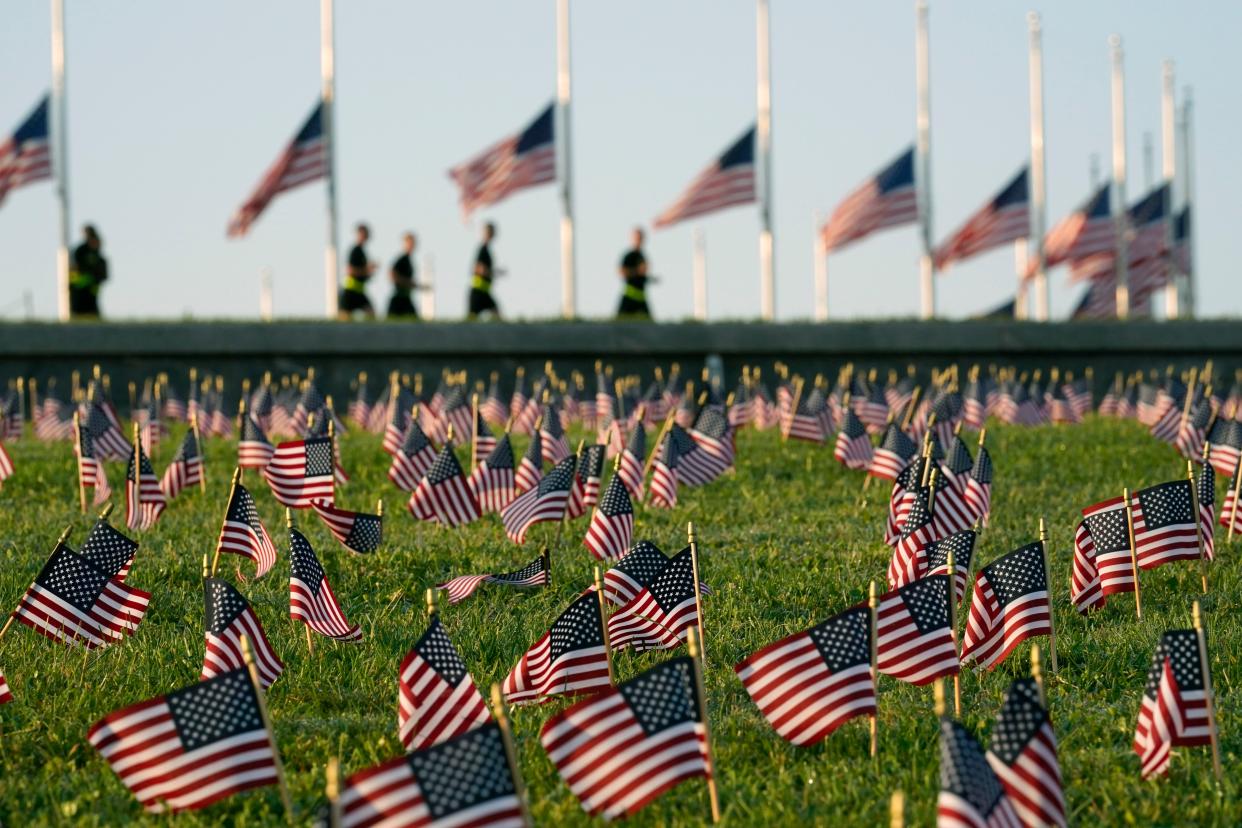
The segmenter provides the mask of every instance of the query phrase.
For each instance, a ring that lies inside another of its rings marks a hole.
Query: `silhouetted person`
[[[633,228],[631,239],[632,248],[623,255],[619,267],[619,273],[624,282],[624,288],[617,312],[618,318],[651,319],[646,293],[647,285],[656,279],[648,275],[647,261],[642,250],[644,234],[641,228]]]
[[[468,319],[475,319],[486,312],[500,318],[500,311],[491,293],[493,278],[503,274],[503,270],[494,268],[490,248],[491,241],[495,238],[497,230],[494,223],[488,222],[483,227],[483,240],[476,255],[468,301]]]
[[[369,229],[366,224],[359,223],[356,227],[356,244],[350,251],[344,285],[339,297],[338,318],[344,320],[350,319],[355,311],[360,311],[368,318],[372,319],[376,316],[373,307],[366,293],[366,284],[377,267],[368,258],[363,245],[369,240]]]
[[[102,241],[94,225],[85,225],[83,229],[84,241],[74,250],[69,276],[70,318],[95,318],[99,317],[98,295],[101,284],[108,279],[108,268],[106,260],[101,253]]]
[[[418,314],[411,295],[413,290],[420,290],[426,287],[415,282],[415,269],[412,257],[417,245],[416,236],[411,232],[405,232],[402,237],[403,253],[394,260],[390,269],[390,278],[393,285],[393,293],[388,303],[387,318],[401,318],[418,319]]]

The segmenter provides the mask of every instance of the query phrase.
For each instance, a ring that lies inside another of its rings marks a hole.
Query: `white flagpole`
[[[1194,212],[1193,146],[1192,95],[1190,87],[1186,87],[1183,92],[1181,142],[1183,155],[1182,172],[1182,181],[1183,205],[1189,216],[1186,238],[1184,243],[1187,249],[1187,271],[1184,275],[1185,283],[1185,292],[1184,312],[1188,318],[1195,318],[1197,297],[1196,278],[1197,261],[1195,247],[1197,217]]]
[[[824,245],[821,230],[822,217],[819,211],[813,211],[813,263],[815,286],[815,320],[822,322],[827,321],[829,317],[828,273],[827,252]]]
[[[1032,12],[1028,14],[1029,40],[1031,175],[1030,235],[1026,253],[1035,263],[1033,282],[1036,321],[1049,321],[1050,305],[1049,285],[1046,273],[1044,239],[1046,224],[1046,176],[1041,22],[1038,13]]]
[[[774,239],[772,227],[771,102],[769,7],[768,0],[757,0],[757,130],[756,134],[757,188],[760,222],[761,316],[763,320],[773,320],[775,313]]]
[[[571,74],[569,0],[556,0],[557,78],[557,117],[554,129],[554,139],[557,158],[559,163],[558,172],[559,191],[562,210],[560,226],[561,245],[562,313],[563,318],[574,318],[576,314],[575,255],[574,225],[573,220],[570,118],[571,106]]]
[[[1168,267],[1167,283],[1165,289],[1166,319],[1177,319],[1181,314],[1180,302],[1184,276],[1179,271],[1177,259],[1173,254],[1174,226],[1178,203],[1175,190],[1176,180],[1176,146],[1175,123],[1176,114],[1174,83],[1174,65],[1172,60],[1165,60],[1162,65],[1162,95],[1161,118],[1162,144],[1162,177],[1167,189],[1166,211],[1164,225]]]
[[[697,226],[692,232],[693,246],[693,278],[694,318],[699,321],[706,321],[708,313],[708,294],[705,231]]]
[[[1121,37],[1113,34],[1109,39],[1111,66],[1111,102],[1112,106],[1113,208],[1115,242],[1116,294],[1116,315],[1120,320],[1129,316],[1130,304],[1128,280],[1128,208],[1125,194],[1126,174],[1126,141],[1124,69]]]
[[[67,116],[65,78],[66,70],[64,9],[63,0],[51,0],[51,48],[52,70],[52,97],[49,116],[51,132],[53,167],[55,175],[55,187],[59,210],[60,236],[56,259],[57,273],[57,297],[58,319],[66,322],[70,317],[69,290],[69,253],[70,231],[67,136]]]
[[[1023,238],[1014,240],[1014,257],[1017,280],[1014,305],[1014,319],[1025,320],[1030,318],[1029,307],[1029,284],[1025,278],[1028,265],[1030,252],[1028,245],[1028,239]]]
[[[916,125],[917,131],[916,178],[923,249],[920,260],[921,318],[933,318],[936,314],[935,274],[932,256],[932,209],[930,163],[930,110],[928,8],[926,0],[916,0],[916,78],[917,100]]]
[[[434,320],[436,313],[435,277],[435,259],[434,254],[428,252],[423,254],[422,275],[421,282],[425,287],[420,296],[421,314],[424,320]]]
[[[325,251],[325,296],[326,316],[334,319],[338,310],[339,263],[338,248],[338,228],[335,146],[334,103],[335,93],[334,70],[334,21],[333,0],[321,0],[321,63],[322,85],[322,123],[327,159],[327,239]]]

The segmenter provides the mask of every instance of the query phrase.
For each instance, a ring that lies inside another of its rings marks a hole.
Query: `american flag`
[[[387,475],[401,490],[411,492],[417,488],[420,480],[430,470],[436,459],[435,449],[416,419],[411,416],[404,434],[399,443],[393,446],[390,452],[392,459]]]
[[[45,95],[9,139],[0,145],[0,205],[10,190],[24,185],[51,178],[53,174],[52,155],[49,124],[49,105],[50,95]]]
[[[617,651],[632,646],[637,652],[652,649],[669,649],[675,647],[684,639],[692,625],[697,625],[699,619],[693,570],[692,547],[687,547],[669,560],[658,575],[608,620],[608,637],[612,648]]]
[[[660,508],[673,508],[677,505],[678,485],[677,469],[679,461],[676,443],[670,438],[666,436],[661,446],[657,447],[656,454],[652,467],[652,476],[650,486],[650,505]]]
[[[528,402],[528,398],[525,392],[525,367],[519,366],[515,372],[515,376],[514,389],[510,399],[509,408],[509,416],[515,418],[524,410]]]
[[[355,393],[348,406],[347,415],[352,422],[360,428],[366,428],[370,415],[370,405],[367,398],[367,380],[366,373],[362,371],[355,383],[350,383],[355,386]]]
[[[618,559],[627,553],[632,538],[634,522],[634,512],[630,497],[618,475],[614,474],[603,497],[596,507],[583,541],[584,545],[600,560]]]
[[[60,542],[12,614],[14,619],[52,640],[71,645],[76,641],[89,649],[102,647],[132,635],[144,617],[150,597],[149,593],[129,587],[74,551],[65,544]]]
[[[918,206],[914,170],[914,147],[909,147],[893,161],[843,200],[836,208],[820,232],[825,251],[838,249],[881,230],[914,222],[918,220]]]
[[[610,686],[607,652],[604,641],[600,597],[591,589],[578,597],[553,623],[550,628],[520,659],[505,679],[503,685],[504,698],[511,704],[523,704],[546,700],[553,695],[573,695]]]
[[[970,504],[974,518],[986,521],[990,515],[990,509],[993,480],[993,466],[990,455],[985,447],[981,446],[970,475],[965,482],[963,489],[963,498]]]
[[[792,438],[822,444],[827,439],[821,414],[824,409],[824,400],[822,396],[814,398],[818,401],[818,407],[809,394],[799,400],[796,408],[792,407],[782,414],[781,431],[785,438]]]
[[[10,477],[14,471],[14,467],[11,458],[4,447],[0,442],[0,488],[2,488],[2,483]]]
[[[965,485],[964,473],[971,471],[973,467],[973,460],[967,447],[959,435],[953,435],[951,443],[941,467],[941,471],[949,483],[955,486],[959,491],[964,489]]]
[[[497,372],[491,372],[490,383],[487,395],[480,405],[479,411],[485,422],[495,426],[502,426],[508,417],[504,402],[502,401],[499,382],[499,376]]]
[[[879,598],[876,633],[877,669],[882,673],[915,685],[925,685],[941,677],[955,675],[959,670],[957,652],[950,621],[949,578],[944,575],[930,575],[886,593]]]
[[[518,465],[515,474],[515,487],[517,492],[524,492],[529,491],[537,487],[543,475],[542,430],[534,430],[526,451]]]
[[[1207,430],[1215,412],[1215,407],[1212,400],[1205,396],[1200,399],[1192,408],[1185,420],[1179,423],[1179,430],[1175,441],[1175,445],[1184,457],[1199,462],[1202,457],[1203,448]]]
[[[534,120],[521,131],[500,141],[473,158],[449,171],[449,176],[457,184],[462,212],[467,216],[480,207],[497,203],[513,193],[522,189],[556,181],[556,170],[554,128],[554,104],[549,104]]]
[[[917,579],[921,563],[926,557],[925,548],[944,534],[929,506],[929,487],[908,490],[902,498],[906,512],[901,531],[896,543],[889,572],[890,584],[907,583]]]
[[[1049,269],[1065,262],[1071,262],[1100,254],[1111,254],[1115,249],[1114,221],[1111,209],[1111,183],[1103,183],[1092,196],[1072,213],[1048,231],[1044,241],[1045,266]],[[1029,263],[1027,275],[1033,276],[1038,263],[1033,260]]]
[[[834,458],[848,469],[867,469],[872,463],[874,455],[872,446],[865,427],[852,410],[846,410],[843,426],[837,435],[834,450]]]
[[[1242,509],[1238,509],[1239,501],[1238,477],[1242,474],[1242,461],[1235,468],[1226,491],[1222,505],[1219,520],[1219,524],[1227,529],[1232,525],[1233,534],[1242,533]]]
[[[11,703],[14,699],[12,693],[2,671],[0,671],[0,704]]]
[[[1014,807],[976,740],[960,723],[944,716],[940,723],[940,791],[937,803],[937,825],[946,828],[1022,828],[1023,824]]]
[[[755,202],[757,198],[755,157],[756,129],[752,126],[692,181],[675,202],[656,217],[653,224],[656,229],[667,227],[682,221],[737,205]]]
[[[934,253],[935,267],[939,270],[944,270],[952,263],[964,260],[982,252],[1025,237],[1029,234],[1029,223],[1028,168],[1024,168],[994,197],[943,243]]]
[[[1192,629],[1167,631],[1161,637],[1148,676],[1138,716],[1133,747],[1141,762],[1142,776],[1148,778],[1167,773],[1171,750],[1175,746],[1195,746],[1209,744],[1211,723],[1208,718],[1205,675],[1207,668],[1202,662],[1197,631]]]
[[[700,448],[687,431],[673,422],[666,436],[667,440],[673,444],[678,458],[675,472],[678,483],[690,486],[703,485],[712,481],[719,475],[718,464],[713,458],[709,457],[706,451]]]
[[[260,518],[253,498],[244,485],[238,483],[233,489],[217,544],[217,553],[226,552],[238,554],[256,562],[256,579],[266,574],[275,563],[277,555],[274,545]],[[238,577],[242,577],[238,567]]]
[[[506,432],[500,439],[486,458],[474,468],[468,479],[469,488],[474,494],[483,513],[500,513],[515,497],[515,478],[513,452],[509,436]]]
[[[203,479],[203,459],[195,430],[191,429],[186,432],[178,449],[160,481],[160,488],[167,499],[175,498],[184,488],[200,484]]]
[[[296,621],[300,620],[311,629],[327,637],[342,641],[355,642],[361,640],[362,634],[359,626],[349,624],[328,582],[324,571],[307,539],[295,529],[290,529],[290,618]]]
[[[433,614],[427,629],[402,661],[399,672],[398,721],[400,738],[407,751],[418,751],[457,737],[491,721],[491,715],[486,702],[445,630],[437,614]]]
[[[127,528],[138,530],[146,530],[154,526],[167,505],[167,500],[161,488],[159,479],[156,475],[147,456],[136,441],[127,466],[126,485]]]
[[[1075,550],[1071,581],[1071,601],[1081,614],[1104,606],[1109,595],[1134,591],[1135,577],[1124,498],[1116,497],[1082,509],[1083,518],[1078,525],[1075,535]]]
[[[418,409],[411,402],[408,406],[406,396],[410,392],[403,387],[394,386],[390,391],[387,407],[387,414],[383,428],[382,449],[391,455],[397,451],[408,432],[409,423],[418,421]]]
[[[382,516],[344,510],[329,504],[317,501],[312,504],[313,509],[328,527],[333,536],[346,547],[355,553],[371,553],[377,551],[382,542]]]
[[[1197,531],[1197,517],[1193,511],[1191,484],[1189,480],[1174,480],[1131,493],[1131,505],[1135,550],[1140,568],[1151,569],[1177,560],[1198,560],[1200,556]]]
[[[577,469],[567,508],[567,515],[570,519],[579,517],[598,503],[605,456],[605,446],[598,444],[582,447],[579,456]]]
[[[519,588],[547,585],[549,581],[549,559],[545,550],[544,554],[522,568],[513,572],[494,574],[458,576],[437,585],[437,589],[447,590],[450,604],[459,603],[472,595],[482,583],[494,583]]]
[[[868,471],[868,475],[893,480],[908,466],[911,459],[917,455],[918,446],[900,427],[896,422],[891,422],[888,426],[880,445],[875,449]]]
[[[85,430],[89,433],[98,456],[102,459],[121,460],[132,454],[132,444],[126,440],[114,416],[106,406],[99,402],[87,403],[85,419],[81,422]]]
[[[264,174],[257,187],[230,220],[228,231],[230,237],[243,237],[254,222],[277,195],[328,175],[331,165],[328,142],[324,127],[324,108],[321,100],[290,143]]]
[[[408,502],[408,510],[418,519],[436,521],[443,525],[452,527],[469,524],[481,516],[479,503],[469,486],[454,452],[451,441],[445,444],[436,460],[413,492]]]
[[[544,405],[541,420],[541,440],[544,462],[554,465],[560,462],[570,455],[571,451],[566,438],[559,413],[550,405]]]
[[[855,607],[834,616],[807,630],[775,642],[744,658],[734,668],[752,700],[780,736],[798,746],[817,744],[852,717],[876,715],[876,693],[870,667],[870,616],[867,608]]]
[[[339,801],[341,828],[361,828],[380,825],[425,828],[432,826],[497,826],[501,828],[524,828],[526,824],[513,770],[509,764],[500,728],[494,723],[487,723],[447,741],[385,762],[350,776],[344,784]]]
[[[619,457],[616,473],[634,500],[641,501],[643,497],[646,451],[646,434],[642,422],[635,422],[625,446]]]
[[[895,558],[889,569],[889,588],[893,589],[931,575],[948,575],[948,556],[952,551],[955,576],[955,599],[960,602],[965,594],[977,535],[971,530],[964,530],[933,541],[918,549],[912,561]]]
[[[700,707],[695,664],[687,657],[679,657],[644,672],[634,678],[565,709],[548,720],[541,732],[541,742],[558,772],[588,813],[612,819],[635,813],[651,801],[686,779],[712,776],[705,713]]]
[[[473,426],[471,405],[467,399],[464,385],[454,385],[445,392],[441,405],[437,408],[438,414],[437,421],[439,435],[445,435],[450,426],[454,429],[455,433],[464,437],[471,434]]]
[[[1024,826],[1065,826],[1067,822],[1061,775],[1057,754],[1057,743],[1048,714],[1042,702],[1039,687],[1033,678],[1021,678],[1010,685],[992,731],[990,747],[986,757]]]
[[[203,808],[236,792],[278,782],[276,750],[264,721],[256,691],[247,669],[237,669],[164,695],[113,712],[92,726],[86,737],[149,813]]]
[[[563,520],[576,469],[577,457],[572,455],[559,463],[533,488],[520,495],[504,508],[501,515],[506,534],[514,543],[523,544],[530,527],[537,523]]]
[[[242,430],[238,445],[238,464],[239,468],[258,469],[265,469],[273,457],[275,450],[254,414],[250,412],[244,412],[242,420]]]
[[[699,447],[705,451],[712,460],[711,468],[715,471],[717,476],[732,468],[735,458],[734,433],[728,422],[723,404],[713,403],[704,407],[698,414],[693,428],[688,431],[689,435]]]
[[[100,569],[108,577],[124,583],[129,573],[139,544],[114,528],[104,520],[100,519],[96,521],[79,550],[79,555]]]
[[[651,584],[667,566],[670,560],[652,541],[640,540],[605,573],[603,582],[605,599],[617,606],[623,606],[629,603]]]
[[[316,501],[333,502],[335,497],[335,466],[332,442],[327,436],[280,443],[263,474],[278,502],[289,508],[308,508]]]
[[[200,679],[205,680],[245,667],[241,638],[248,638],[258,677],[264,688],[269,687],[284,671],[284,664],[275,653],[254,610],[240,593],[225,580],[207,577],[204,581],[205,609],[205,653]]]
[[[320,391],[314,381],[310,379],[305,379],[302,384],[302,392],[294,408],[292,416],[292,425],[296,432],[305,435],[310,427],[312,418],[323,421],[326,408],[326,399]],[[326,435],[326,420],[321,425],[322,432]]]
[[[1035,636],[1049,634],[1051,630],[1051,611],[1046,579],[1045,550],[1041,540],[1006,554],[981,570],[977,575],[962,650],[962,664],[975,660],[982,669],[993,669],[1021,642]]]
[[[478,464],[480,458],[488,456],[497,444],[498,440],[492,432],[483,417],[482,410],[478,409],[475,414],[476,421],[472,451],[472,465]]]

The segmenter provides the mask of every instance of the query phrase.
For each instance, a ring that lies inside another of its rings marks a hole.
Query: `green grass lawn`
[[[688,519],[697,525],[704,578],[716,592],[705,600],[707,691],[724,822],[734,825],[886,825],[890,791],[906,792],[908,825],[932,825],[938,788],[937,730],[931,691],[880,678],[878,759],[869,759],[866,719],[849,722],[817,747],[800,750],[778,738],[750,701],[731,667],[745,655],[865,598],[869,580],[883,581],[890,550],[881,540],[887,491],[873,485],[868,502],[860,502],[861,476],[834,463],[830,449],[780,443],[777,434],[744,432],[738,437],[738,471],[701,490],[683,489],[676,511],[639,510],[634,537],[652,539],[670,554],[684,546]],[[1186,474],[1184,461],[1134,423],[1091,419],[1082,427],[1007,428],[993,423],[987,439],[997,468],[991,525],[980,537],[975,567],[1036,538],[1039,517],[1048,520],[1060,672],[1046,678],[1072,824],[1084,825],[1234,825],[1242,823],[1236,764],[1242,751],[1237,684],[1242,677],[1242,566],[1221,535],[1204,607],[1209,628],[1225,773],[1223,791],[1213,782],[1209,748],[1177,749],[1168,779],[1143,783],[1131,743],[1146,673],[1161,631],[1190,624],[1191,600],[1200,597],[1198,567],[1184,563],[1143,574],[1143,620],[1136,623],[1132,598],[1117,595],[1105,610],[1083,620],[1069,605],[1068,586],[1077,509],[1099,500]],[[425,626],[424,589],[449,575],[510,570],[534,557],[555,528],[535,527],[524,549],[506,539],[496,516],[456,531],[413,520],[385,474],[387,463],[376,436],[349,434],[341,449],[352,482],[337,495],[344,507],[365,510],[386,499],[385,545],[369,557],[351,555],[307,511],[298,514],[349,619],[364,628],[362,644],[342,644],[318,637],[310,655],[301,625],[288,619],[287,546],[282,510],[251,472],[247,480],[283,558],[264,580],[242,585],[286,667],[268,700],[300,825],[323,803],[324,765],[335,754],[348,774],[400,753],[396,712],[398,664]],[[214,550],[235,456],[235,443],[216,440],[207,442],[208,492],[184,492],[142,542],[128,583],[154,594],[145,620],[132,640],[96,653],[66,649],[15,623],[0,645],[0,664],[17,698],[0,709],[0,822],[7,824],[278,824],[283,816],[275,787],[242,793],[198,813],[150,818],[84,739],[89,726],[110,711],[196,681],[203,656],[201,556]],[[443,607],[443,623],[481,688],[500,681],[555,617],[590,581],[593,559],[581,544],[586,519],[571,523],[553,557],[553,586],[524,592],[486,586],[459,607]],[[69,443],[46,445],[30,439],[8,445],[18,471],[0,494],[0,604],[13,608],[67,524],[75,549],[90,525],[78,510],[75,467]],[[539,728],[561,703],[514,711],[514,731],[535,822],[546,826],[589,822],[538,744]],[[962,675],[963,722],[985,742],[1008,682],[1029,669],[1026,643],[993,673]],[[691,825],[704,823],[708,800],[702,782],[687,782],[651,804],[631,821],[639,825]],[[667,656],[626,652],[617,659],[618,678],[629,678]],[[123,466],[109,464],[118,509],[113,524],[123,524]],[[161,473],[177,444],[169,439],[154,454]],[[220,572],[230,578],[237,556],[225,556]]]

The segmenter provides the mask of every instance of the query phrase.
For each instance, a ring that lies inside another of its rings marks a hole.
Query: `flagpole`
[[[1183,204],[1189,215],[1189,219],[1184,243],[1188,252],[1186,273],[1183,275],[1185,286],[1184,314],[1189,318],[1194,318],[1197,295],[1195,280],[1196,261],[1195,254],[1195,217],[1192,212],[1193,204],[1193,189],[1192,96],[1190,87],[1186,87],[1183,92],[1181,128],[1181,142],[1183,155],[1182,172]]]
[[[1054,618],[1054,608],[1050,597],[1049,602],[1049,646],[1050,666],[1052,674],[1058,672],[1058,667]],[[1048,534],[1044,518],[1040,516],[1039,523],[1039,534],[1044,560],[1045,583],[1048,587],[1051,583],[1048,573],[1050,553],[1049,552]]]
[[[827,321],[829,317],[828,271],[827,252],[820,229],[822,217],[819,211],[813,211],[813,268],[815,283],[815,320],[822,322]]]
[[[1207,594],[1208,590],[1207,574],[1208,570],[1208,561],[1203,532],[1203,523],[1200,514],[1200,505],[1197,492],[1194,465],[1193,460],[1187,460],[1187,471],[1191,495],[1192,510],[1196,528],[1197,542],[1199,553],[1202,587],[1203,594]],[[1216,474],[1210,465],[1205,464],[1204,474]]]
[[[707,321],[707,271],[705,231],[700,227],[696,227],[692,232],[693,246],[693,282],[694,318],[699,321]]]
[[[1045,262],[1044,237],[1046,225],[1046,174],[1041,20],[1038,13],[1030,12],[1027,19],[1030,39],[1029,68],[1031,136],[1031,185],[1030,235],[1027,249],[1028,257],[1034,260],[1036,267],[1034,273],[1035,319],[1044,322],[1049,320],[1050,297]]]
[[[244,633],[241,637],[241,646],[243,658],[256,699],[262,723],[271,743],[273,762],[276,772],[280,796],[284,808],[287,824],[294,825],[294,811],[283,763],[278,748],[274,730],[266,702],[265,695],[254,658],[249,636]]]
[[[1029,305],[1029,285],[1026,278],[1029,256],[1028,238],[1021,238],[1014,241],[1014,257],[1016,277],[1016,284],[1014,304],[1014,318],[1022,320],[1030,318]]]
[[[1210,742],[1212,753],[1214,774],[1219,785],[1222,780],[1222,768],[1220,758],[1218,730],[1215,711],[1215,700],[1210,671],[1210,667],[1200,605],[1198,601],[1192,603],[1192,617],[1198,645],[1204,692]]]
[[[1184,289],[1184,276],[1180,273],[1177,258],[1173,255],[1174,227],[1177,203],[1174,190],[1176,179],[1176,114],[1174,83],[1174,63],[1167,59],[1162,64],[1161,129],[1162,137],[1162,178],[1167,188],[1166,208],[1164,219],[1165,244],[1168,272],[1165,293],[1167,319],[1177,319],[1181,314],[1181,293]]]
[[[928,9],[926,0],[916,0],[916,85],[917,99],[916,122],[917,136],[915,169],[922,242],[920,261],[921,315],[925,319],[936,315],[935,275],[932,254],[932,205],[930,185],[930,111]]]
[[[556,154],[558,161],[558,182],[562,213],[560,223],[562,294],[562,317],[573,319],[576,315],[575,275],[575,248],[572,200],[572,163],[570,128],[571,120],[571,74],[569,0],[556,0],[557,90],[556,110],[559,120],[554,129]]]
[[[1123,488],[1123,499],[1125,506],[1131,561],[1133,571],[1136,614],[1136,619],[1142,619],[1140,583],[1134,532],[1133,516],[1129,488]]]
[[[334,21],[333,0],[321,0],[321,27],[322,125],[327,163],[327,237],[325,249],[325,299],[326,315],[333,319],[338,311],[338,294],[339,272],[337,194],[336,182],[334,104],[335,95],[334,64]]]
[[[1128,217],[1125,193],[1126,175],[1126,142],[1124,69],[1122,43],[1120,35],[1112,35],[1109,39],[1111,66],[1112,145],[1113,169],[1113,212],[1115,244],[1116,298],[1116,315],[1120,320],[1129,316],[1130,304],[1128,280],[1128,252],[1127,247]]]
[[[771,101],[769,6],[768,0],[757,0],[757,120],[756,143],[757,194],[759,203],[760,231],[759,239],[761,280],[761,318],[766,321],[774,320],[775,308],[774,243],[772,226]]]
[[[871,580],[869,586],[868,600],[869,616],[869,652],[870,672],[877,711],[869,717],[870,747],[870,755],[873,760],[878,756],[878,672],[877,617],[878,599],[877,588],[875,580]]]
[[[66,75],[64,0],[51,0],[51,28],[52,94],[50,120],[53,166],[55,174],[55,188],[59,211],[60,236],[56,259],[57,273],[57,295],[58,319],[63,322],[70,319],[69,288],[69,251],[70,229],[67,140]]]

